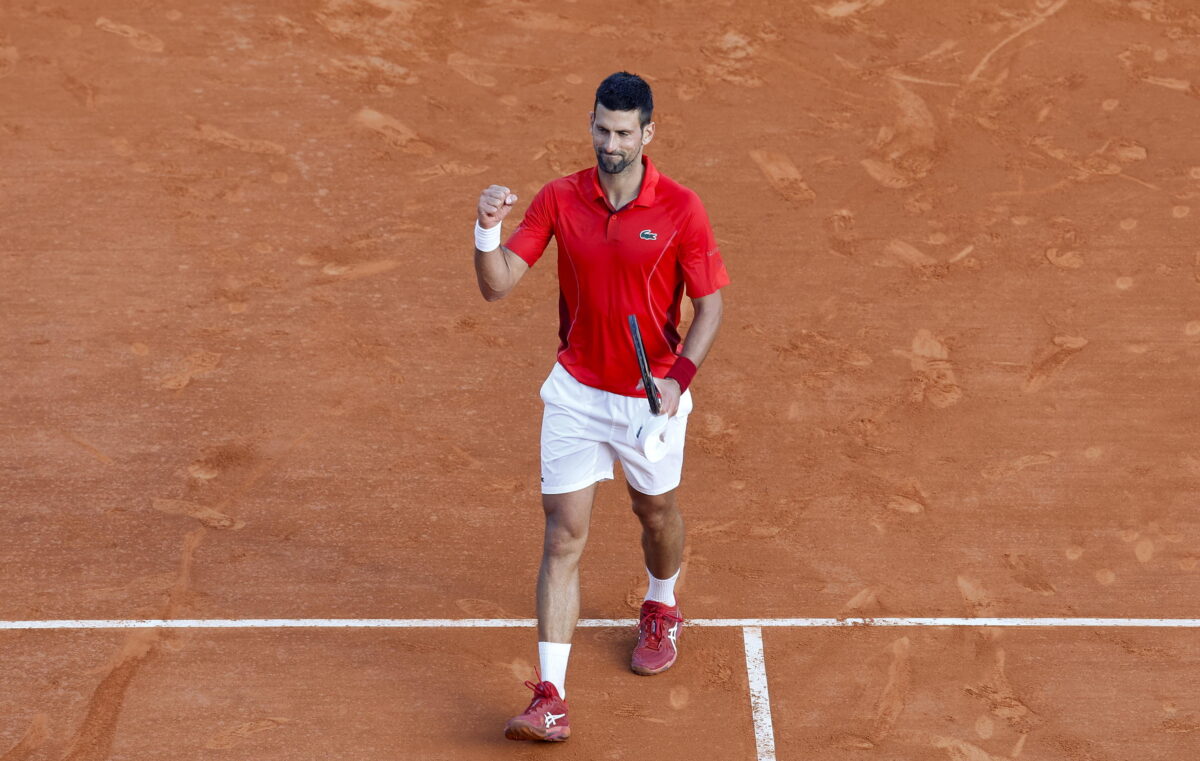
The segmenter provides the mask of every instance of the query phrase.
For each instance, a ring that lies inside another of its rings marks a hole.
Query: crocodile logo
[[[649,229],[646,229],[640,232],[639,237],[644,240],[651,240],[649,241],[657,240],[658,235]]]

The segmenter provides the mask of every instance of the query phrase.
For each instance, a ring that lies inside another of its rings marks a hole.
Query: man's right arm
[[[506,296],[529,269],[529,265],[513,252],[502,245],[491,252],[483,252],[476,248],[474,260],[478,283],[482,295],[488,302],[498,300]]]
[[[530,267],[522,258],[496,241],[495,247],[485,251],[481,249],[478,241],[474,252],[474,261],[478,284],[482,295],[489,302],[501,299],[508,294]],[[495,230],[497,234],[503,219],[508,215],[517,199],[506,186],[493,185],[482,192],[479,200],[477,225],[486,233]],[[481,236],[477,234],[477,242]]]

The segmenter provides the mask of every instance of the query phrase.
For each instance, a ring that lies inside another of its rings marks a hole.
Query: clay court
[[[1200,201],[1200,9],[1185,0],[844,0],[601,4],[555,2],[10,0],[0,5],[0,295],[3,408],[0,435],[0,761],[187,759],[943,759],[947,761],[1193,759],[1200,747]],[[621,482],[601,485],[583,568],[583,617],[570,664],[572,740],[555,748],[505,741],[503,721],[526,704],[536,659],[533,588],[542,543],[538,477],[539,386],[554,362],[558,313],[553,248],[507,300],[485,304],[474,282],[470,229],[480,189],[503,183],[522,196],[508,230],[542,183],[593,164],[586,121],[596,83],[620,68],[643,74],[656,90],[654,163],[703,197],[731,277],[722,332],[696,380],[681,501],[690,531],[679,595],[688,621],[677,667],[649,680],[628,673],[634,618],[645,584],[636,524]]]

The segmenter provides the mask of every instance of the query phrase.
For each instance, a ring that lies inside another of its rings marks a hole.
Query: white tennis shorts
[[[557,362],[539,392],[545,405],[541,435],[541,484],[544,495],[568,493],[614,477],[613,462],[619,458],[627,481],[637,491],[647,495],[663,494],[677,487],[681,479],[687,418],[693,407],[690,389],[682,395],[678,413],[668,421],[665,437],[668,447],[667,456],[655,463],[650,463],[637,446],[633,433],[650,413],[646,397],[629,397],[586,386],[572,376]]]

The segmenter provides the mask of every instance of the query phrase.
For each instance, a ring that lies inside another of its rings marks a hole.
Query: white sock
[[[541,679],[552,683],[556,688],[560,696],[565,700],[566,695],[565,686],[565,676],[571,647],[571,643],[545,642],[539,641],[538,646]]]
[[[657,579],[647,568],[647,572],[649,579],[649,584],[645,599],[648,601],[656,601],[673,607],[676,603],[676,599],[674,593],[675,584],[680,574],[680,570],[668,579]]]

